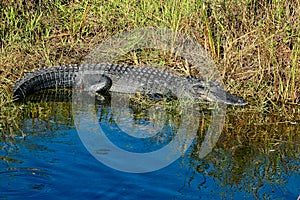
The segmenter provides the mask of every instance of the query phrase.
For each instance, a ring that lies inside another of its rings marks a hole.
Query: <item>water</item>
[[[298,144],[288,141],[275,144],[266,144],[269,148],[261,149],[260,142],[245,140],[243,134],[251,134],[247,131],[241,132],[239,137],[235,137],[235,132],[231,130],[230,125],[225,127],[218,141],[211,152],[203,158],[199,158],[199,144],[205,140],[205,131],[198,131],[198,136],[184,154],[180,154],[179,158],[164,168],[146,173],[129,173],[111,168],[103,164],[87,149],[76,128],[72,114],[71,103],[65,102],[28,104],[28,108],[24,111],[20,126],[23,133],[2,137],[0,144],[0,199],[255,199],[297,199],[300,193],[300,177]],[[176,114],[173,114],[174,119],[167,114],[157,117],[167,122],[158,124],[156,128],[149,113],[135,112],[120,107],[119,110],[136,116],[126,118],[113,116],[111,106],[98,105],[95,110],[98,122],[106,133],[108,138],[115,143],[118,147],[130,152],[141,153],[158,150],[170,143],[176,131]],[[295,132],[299,130],[299,124],[285,125],[282,129],[290,131],[290,137],[299,137]],[[123,132],[121,130],[134,130],[134,126],[144,129],[137,138]],[[110,149],[101,148],[97,155],[110,155]],[[133,160],[121,159],[125,166]],[[160,130],[161,136],[156,136],[152,130]],[[91,111],[83,110],[80,116],[84,116]],[[199,117],[200,121],[206,121],[211,118]],[[146,130],[150,132],[146,137],[141,134]],[[234,112],[229,120],[234,120]],[[258,129],[266,130],[266,125]],[[204,122],[202,128],[208,125]],[[281,128],[276,126],[276,130]],[[228,140],[228,136],[233,138]]]

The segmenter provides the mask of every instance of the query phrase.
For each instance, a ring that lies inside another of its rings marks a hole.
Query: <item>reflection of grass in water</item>
[[[71,119],[72,113],[72,105],[70,101],[72,100],[72,90],[66,89],[55,89],[51,90],[44,90],[28,96],[24,100],[20,102],[16,102],[16,105],[23,105],[23,111],[21,116],[21,120],[28,119],[39,119],[47,122],[54,121],[66,125],[72,125],[72,123],[67,119]]]
[[[66,126],[73,126],[72,113],[72,104],[68,102],[26,102],[27,103],[22,102],[23,107],[23,111],[20,116],[16,122],[20,128],[14,133],[27,134],[22,131],[27,124],[23,123],[30,119],[32,126],[40,126],[45,125],[45,127],[38,127],[43,129],[44,128],[50,131],[58,130]]]
[[[69,119],[71,118],[72,114],[71,104],[68,102],[62,103],[64,102],[42,102],[38,103],[30,103],[26,104],[24,109],[23,116],[25,118],[30,118],[28,119],[36,118],[44,120],[48,122],[51,120],[52,121],[53,121],[67,125],[72,125],[72,123]]]
[[[208,155],[205,159],[197,160],[197,147],[193,151],[193,156],[195,159],[193,163],[195,169],[198,173],[202,173],[215,178],[222,186],[226,187],[242,189],[257,196],[265,184],[273,185],[277,184],[284,185],[288,177],[294,173],[298,173],[300,169],[299,134],[300,130],[299,121],[286,121],[285,116],[279,116],[254,112],[252,113],[242,112],[244,109],[229,109],[227,116],[223,134],[220,138],[213,152]]]

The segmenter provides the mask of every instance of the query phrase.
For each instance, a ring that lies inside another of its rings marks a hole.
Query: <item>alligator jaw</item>
[[[203,99],[210,102],[218,102],[223,103],[229,105],[239,106],[243,106],[248,104],[248,102],[242,98],[232,94],[226,91],[224,91],[224,93],[220,95],[216,94],[215,94],[208,92],[206,94],[202,94],[200,95],[200,99]]]
[[[246,100],[238,96],[232,94],[226,91],[225,90],[225,95],[223,95],[221,96],[226,98],[218,98],[217,101],[223,103],[230,105],[241,106],[247,105],[249,103]],[[216,94],[215,96],[217,96]]]

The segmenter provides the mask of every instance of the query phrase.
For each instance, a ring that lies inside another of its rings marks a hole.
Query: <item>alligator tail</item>
[[[27,74],[22,78],[17,81],[13,89],[13,93],[15,101],[16,100],[20,100],[24,98],[28,95],[34,92],[52,88],[71,88],[74,86],[75,82],[76,75],[78,72],[79,68],[76,64],[72,66],[63,66],[47,68],[41,70],[37,70],[33,72]]]

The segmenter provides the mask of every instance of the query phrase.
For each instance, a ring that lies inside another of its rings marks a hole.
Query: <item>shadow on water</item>
[[[212,152],[203,158],[199,158],[199,153],[210,119],[210,109],[208,105],[199,106],[199,126],[198,135],[191,146],[177,161],[162,169],[148,173],[135,174],[122,172],[107,167],[93,157],[86,149],[77,134],[72,115],[72,94],[64,91],[45,95],[41,93],[24,102],[25,108],[19,122],[20,130],[16,130],[16,135],[2,133],[0,145],[0,198],[9,199],[27,198],[36,199],[70,198],[85,199],[103,198],[108,199],[139,199],[143,198],[160,199],[247,199],[251,198],[264,199],[297,199],[300,193],[300,177],[299,138],[300,126],[299,121],[284,122],[277,116],[259,113],[250,113],[238,108],[232,107],[227,110],[226,122],[222,133]],[[131,102],[131,107],[115,115],[110,106],[110,100],[109,95],[96,101],[95,110],[99,124],[107,133],[107,137],[119,147],[132,152],[142,152],[155,151],[170,143],[180,123],[180,112],[171,106],[161,115],[157,112],[148,112],[160,102],[154,102],[148,107],[144,105]],[[151,135],[144,136],[144,129],[132,135],[128,134],[133,126],[144,127]],[[109,149],[102,148],[98,153],[103,154],[109,153]]]

